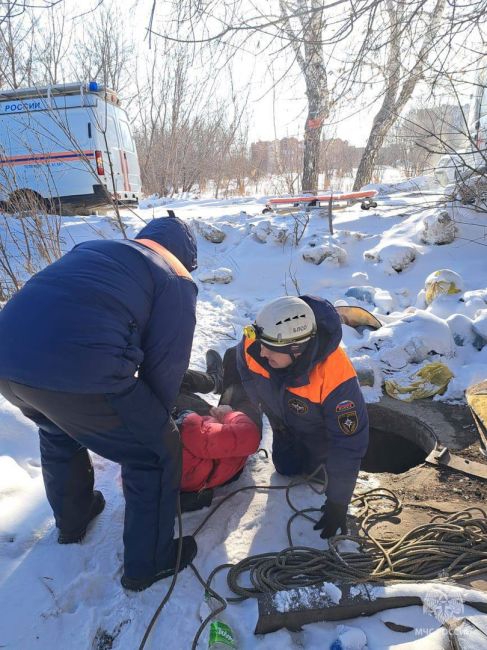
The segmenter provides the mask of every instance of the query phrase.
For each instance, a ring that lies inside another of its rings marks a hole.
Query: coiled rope
[[[421,581],[446,577],[457,579],[473,576],[487,571],[487,515],[482,508],[468,508],[460,512],[434,516],[429,523],[414,528],[397,539],[381,539],[372,535],[370,529],[377,523],[397,516],[402,511],[402,504],[393,492],[385,488],[376,488],[354,497],[350,503],[357,509],[356,517],[359,522],[358,534],[338,535],[328,540],[330,547],[326,550],[294,545],[292,537],[292,524],[297,517],[302,517],[313,523],[317,521],[311,514],[321,513],[318,508],[299,509],[292,502],[290,492],[292,488],[307,484],[315,493],[324,494],[327,481],[317,478],[319,467],[313,475],[285,486],[252,485],[240,488],[228,494],[209,512],[193,533],[195,537],[220,507],[236,494],[250,490],[285,490],[287,501],[293,512],[287,523],[288,548],[245,558],[236,564],[225,563],[216,567],[205,582],[194,565],[190,565],[200,583],[218,605],[199,627],[193,641],[192,650],[196,649],[200,637],[208,623],[226,608],[227,602],[234,603],[266,593],[320,584],[325,581],[357,583],[390,580]],[[228,568],[227,585],[234,595],[224,598],[210,586],[216,574]],[[339,546],[346,540],[353,542],[361,549],[354,552],[340,550]],[[169,597],[167,593],[148,627],[149,632]],[[246,575],[246,585],[241,584]]]

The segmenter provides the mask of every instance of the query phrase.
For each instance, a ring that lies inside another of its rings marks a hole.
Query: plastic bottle
[[[233,631],[230,625],[219,620],[215,620],[210,623],[209,641],[208,646],[209,650],[228,650],[228,648],[237,649],[236,639]]]
[[[236,636],[230,625],[222,619],[222,611],[218,618],[211,621],[209,628],[208,650],[237,650],[237,645]],[[205,599],[204,606],[200,612],[202,618],[207,616],[211,612],[213,612],[222,605],[209,594],[208,590],[205,594]]]

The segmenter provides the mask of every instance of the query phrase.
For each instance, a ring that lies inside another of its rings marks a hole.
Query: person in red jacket
[[[243,391],[225,382],[224,366],[220,354],[210,349],[207,353],[207,372],[188,370],[185,374],[173,416],[180,432],[183,450],[182,455],[182,471],[180,488],[181,508],[183,512],[196,510],[211,504],[214,488],[236,480],[240,475],[249,456],[257,451],[261,437],[261,417],[252,406]],[[219,406],[212,406],[197,394],[211,392],[222,393]]]
[[[192,411],[183,418],[180,430],[183,448],[181,492],[197,492],[204,489],[218,487],[233,479],[243,468],[249,456],[257,451],[260,440],[260,431],[254,422],[241,411],[234,411],[229,405],[221,405],[210,409],[210,415],[202,416]]]

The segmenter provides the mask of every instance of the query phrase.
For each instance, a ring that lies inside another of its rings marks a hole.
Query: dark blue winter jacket
[[[172,408],[184,373],[188,366],[194,330],[197,288],[188,271],[196,267],[196,243],[188,227],[177,218],[165,217],[151,221],[136,237],[146,240],[146,244],[131,240],[98,240],[81,243],[61,258],[31,278],[0,312],[0,378],[6,379],[38,388],[75,393],[119,393],[135,385],[137,375],[146,381],[168,411]],[[165,256],[149,248],[151,241],[167,249]]]
[[[303,458],[303,471],[311,474],[321,463],[326,466],[328,477],[327,497],[336,503],[348,504],[351,498],[362,458],[365,454],[368,444],[368,418],[365,404],[354,369],[344,350],[339,345],[342,333],[339,315],[331,303],[320,298],[300,296],[314,311],[317,324],[317,334],[310,342],[302,355],[289,368],[277,370],[272,368],[260,354],[260,342],[244,338],[239,345],[237,356],[237,367],[245,389],[253,402],[259,404],[268,417],[274,433],[274,447],[282,439],[291,437]]]

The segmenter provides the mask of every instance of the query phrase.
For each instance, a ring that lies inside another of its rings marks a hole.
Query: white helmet
[[[313,310],[301,298],[290,296],[284,296],[270,302],[260,310],[256,317],[255,328],[257,336],[265,345],[282,348],[286,346],[305,343],[316,333],[316,321]]]

